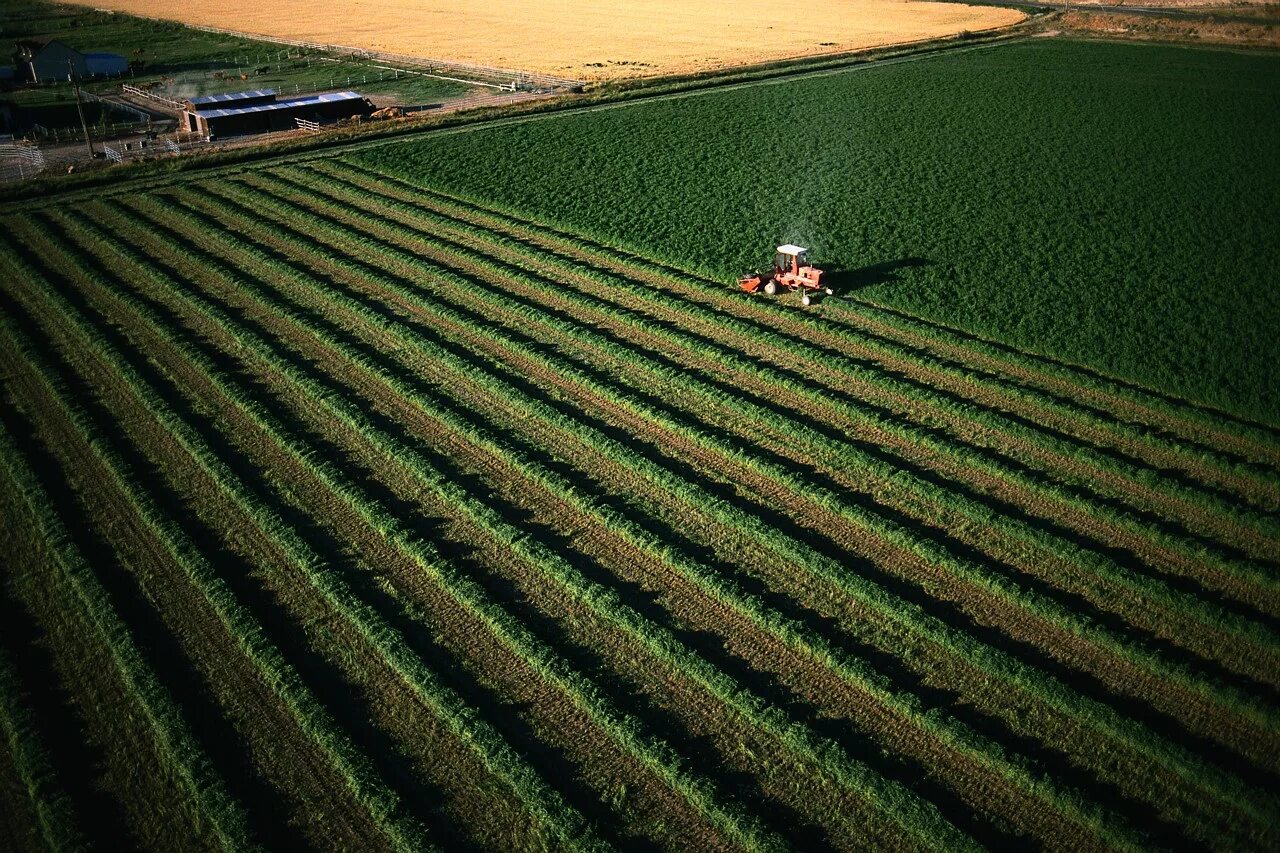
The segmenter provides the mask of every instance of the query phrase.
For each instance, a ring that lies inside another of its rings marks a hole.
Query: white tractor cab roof
[[[792,244],[787,244],[777,247],[777,252],[786,255],[799,255],[808,251],[806,248],[797,246]]]

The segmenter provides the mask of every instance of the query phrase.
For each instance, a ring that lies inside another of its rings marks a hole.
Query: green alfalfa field
[[[0,230],[0,501],[6,569],[0,604],[0,830],[6,847],[134,846],[553,849],[1275,848],[1280,767],[1280,419],[1274,390],[1280,61],[1272,54],[1033,39],[878,66],[220,169],[150,177],[8,210]],[[732,279],[786,241],[810,246],[838,293],[813,307],[741,294]]]

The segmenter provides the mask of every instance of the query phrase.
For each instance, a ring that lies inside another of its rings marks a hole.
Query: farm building
[[[81,78],[95,76],[116,76],[129,70],[126,58],[117,54],[99,52],[81,53],[56,40],[28,39],[16,43],[16,51],[13,58],[18,78],[29,82],[50,82],[67,80],[69,73]]]
[[[354,91],[332,92],[278,99],[276,91],[270,89],[196,97],[184,102],[182,125],[184,130],[215,138],[283,130],[295,128],[298,120],[325,122],[357,115],[368,116],[373,110],[373,105]]]

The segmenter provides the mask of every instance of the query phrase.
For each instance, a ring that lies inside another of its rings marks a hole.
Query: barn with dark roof
[[[214,138],[219,138],[296,128],[298,119],[323,123],[353,116],[367,116],[374,110],[374,106],[355,91],[331,92],[279,99],[275,90],[268,89],[197,97],[185,100],[182,121],[182,130]]]

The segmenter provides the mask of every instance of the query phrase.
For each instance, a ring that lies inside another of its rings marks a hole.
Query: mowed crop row
[[[253,783],[277,789],[295,823],[322,845],[331,822],[395,848],[451,841],[591,847],[649,839],[670,847],[949,846],[1030,839],[1055,848],[1197,841],[1265,847],[1276,840],[1277,669],[1276,496],[1264,435],[1088,378],[1080,398],[1127,400],[1124,418],[1069,403],[1064,370],[1036,372],[1022,359],[1003,377],[995,353],[909,322],[862,321],[847,309],[796,315],[592,243],[338,162],[257,174],[15,220],[5,250],[5,388],[35,446],[49,446],[72,487],[54,521],[110,490],[127,522],[156,542],[161,569],[121,561],[147,603],[129,607],[135,630],[172,634],[189,673],[207,697],[173,712],[220,717],[244,761],[188,764],[235,795],[203,808],[240,833],[288,832],[254,811]],[[264,744],[264,732],[286,740],[335,781],[324,804],[298,795],[286,764]],[[1165,452],[1144,422],[1187,427]],[[247,677],[267,710],[247,714]],[[91,515],[95,528],[115,524],[106,505]],[[103,471],[97,486],[76,459]]]

